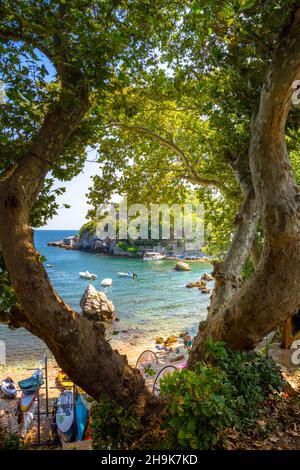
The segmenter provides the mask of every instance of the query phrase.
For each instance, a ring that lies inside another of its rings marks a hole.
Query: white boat
[[[126,272],[119,272],[117,273],[119,277],[127,277],[135,279],[133,278],[137,277],[137,274],[133,272],[129,272],[125,273]]]
[[[10,377],[5,378],[7,379],[2,380],[1,384],[0,389],[5,397],[13,399],[16,398],[17,392],[16,386],[15,385],[13,381]]]
[[[167,256],[161,254],[161,253],[156,252],[152,251],[148,251],[150,252],[145,252],[143,258],[144,261],[158,261],[163,259]]]
[[[86,279],[93,280],[97,279],[97,275],[90,273],[88,272],[90,271],[87,271],[83,272],[79,272],[80,277]]]
[[[106,278],[102,280],[101,285],[103,287],[108,287],[112,285],[112,279],[110,278]]]
[[[72,439],[74,428],[74,403],[73,392],[69,390],[64,390],[66,391],[62,392],[57,402],[56,419],[56,423],[60,440],[63,442],[70,442]]]

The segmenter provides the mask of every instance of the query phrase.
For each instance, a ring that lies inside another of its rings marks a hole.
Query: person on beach
[[[184,338],[184,346],[189,352],[191,349],[192,343],[192,339],[190,335],[186,331]]]

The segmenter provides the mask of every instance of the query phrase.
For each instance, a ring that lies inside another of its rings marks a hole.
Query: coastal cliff
[[[143,257],[144,252],[148,250],[153,250],[169,257],[174,258],[187,255],[184,241],[174,240],[139,240],[135,241],[131,240],[112,240],[108,238],[103,240],[97,236],[95,222],[89,222],[80,229],[78,235],[66,237],[62,240],[48,242],[48,246],[52,246],[72,250],[76,250],[85,251],[93,253],[100,253],[108,255],[115,256],[135,258],[139,258]],[[209,261],[209,257],[202,252],[200,248],[188,253],[189,259],[193,260]]]
[[[78,250],[96,253],[101,253],[109,255],[131,257],[142,257],[144,251],[128,244],[127,241],[113,240],[108,239],[102,240],[98,237],[94,231],[87,228],[79,232],[79,235],[66,237],[62,240],[48,242],[48,246],[52,246],[72,250]]]

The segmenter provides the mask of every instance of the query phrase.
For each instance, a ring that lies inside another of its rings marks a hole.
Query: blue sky
[[[66,192],[56,200],[61,204],[65,203],[72,206],[68,209],[62,207],[58,210],[58,214],[53,219],[49,220],[47,225],[43,227],[43,229],[52,230],[78,230],[86,220],[86,215],[89,208],[87,204],[86,194],[91,183],[91,177],[99,171],[99,164],[91,162],[86,162],[85,166],[82,172],[76,177],[72,181],[64,183],[58,182],[57,185],[66,187]]]

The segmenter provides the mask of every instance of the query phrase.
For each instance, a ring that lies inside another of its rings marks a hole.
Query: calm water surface
[[[160,335],[177,334],[185,329],[195,336],[200,321],[206,318],[206,310],[209,300],[207,295],[203,295],[198,289],[189,289],[185,287],[186,283],[197,278],[206,271],[210,272],[212,267],[208,264],[198,263],[191,263],[191,272],[176,272],[172,270],[175,265],[174,261],[145,262],[141,260],[109,257],[77,251],[71,251],[47,246],[47,241],[54,241],[76,233],[72,231],[35,231],[35,240],[37,248],[47,259],[46,263],[52,265],[47,270],[52,283],[58,293],[71,307],[80,312],[79,302],[87,285],[92,282],[97,290],[104,290],[110,300],[114,303],[120,322],[115,324],[119,330],[127,330],[126,336],[131,335],[138,341],[146,341]],[[39,340],[23,329],[12,331],[0,324],[0,339],[6,341],[7,357],[7,363],[27,361],[30,357],[39,357],[45,350],[45,345]],[[97,281],[87,281],[80,278],[78,272],[87,270],[98,275]],[[139,275],[137,280],[117,277],[117,272],[126,272],[134,271]],[[101,288],[101,280],[107,277],[113,278],[113,285],[109,288]]]

